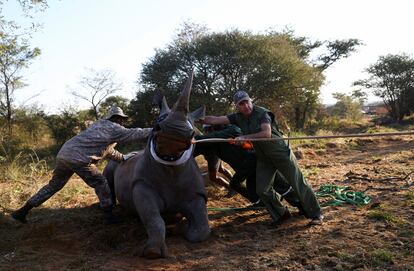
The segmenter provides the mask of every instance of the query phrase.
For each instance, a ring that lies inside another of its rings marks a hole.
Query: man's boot
[[[27,203],[24,206],[17,210],[12,213],[11,215],[14,219],[19,221],[22,223],[27,223],[27,221],[26,217],[28,213],[33,207],[33,206]]]
[[[285,208],[285,211],[283,215],[276,221],[272,221],[270,224],[271,227],[276,227],[280,225],[284,222],[292,217],[292,216],[288,208]]]
[[[121,219],[113,214],[112,209],[112,207],[109,207],[104,209],[104,215],[105,223],[108,224],[117,224],[122,222],[122,219]]]

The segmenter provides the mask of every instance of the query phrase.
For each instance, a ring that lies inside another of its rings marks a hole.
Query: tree
[[[28,39],[21,36],[4,32],[0,32],[0,113],[6,120],[9,135],[12,135],[12,119],[14,107],[13,102],[15,91],[25,86],[20,72],[29,65],[33,59],[40,55],[40,48],[31,48],[28,42]]]
[[[372,90],[374,94],[382,99],[385,105],[389,108],[391,117],[395,120],[398,121],[402,120],[404,116],[413,112],[413,105],[412,103],[414,87],[414,59],[405,54],[397,55],[391,55],[381,56],[378,61],[367,68],[366,71],[371,76],[367,79],[361,80],[354,82],[354,85],[359,85]]]
[[[12,20],[7,20],[3,14],[3,4],[8,0],[2,0],[0,3],[0,86],[0,115],[6,119],[6,124],[8,132],[8,136],[12,135],[12,119],[14,112],[14,92],[19,89],[25,86],[21,75],[21,71],[28,66],[33,59],[40,55],[40,49],[35,47],[31,49],[29,42],[32,34],[41,27],[32,20],[30,20],[25,27]],[[35,10],[39,10],[44,11],[47,7],[47,0],[17,0],[23,12],[23,17],[32,19],[31,13]]]
[[[115,77],[116,77],[114,72],[108,69],[97,71],[93,69],[88,69],[88,74],[81,77],[81,79],[79,83],[80,89],[72,91],[72,95],[81,99],[85,100],[91,104],[91,108],[93,117],[98,120],[100,116],[99,108],[102,102],[110,95],[114,93],[122,88],[122,83],[117,82]]]
[[[289,119],[298,128],[303,128],[307,119],[318,104],[319,89],[324,79],[321,68],[309,60],[309,52],[323,43],[310,43],[306,38],[296,37],[290,32],[279,33],[274,31],[263,34],[256,34],[235,30],[218,33],[208,31],[204,26],[186,24],[182,30],[173,41],[164,49],[158,49],[155,54],[148,62],[144,64],[139,82],[146,91],[162,90],[167,98],[176,97],[189,71],[194,69],[195,73],[193,84],[192,99],[190,105],[195,108],[203,104],[207,105],[207,111],[216,114],[226,113],[231,109],[233,92],[238,89],[247,90],[254,100]],[[330,63],[340,59],[332,57]],[[357,45],[349,44],[349,49]],[[344,56],[341,52],[337,55]]]
[[[60,114],[56,114],[50,115],[45,117],[47,124],[51,132],[52,136],[55,140],[57,145],[60,146],[64,144],[68,140],[77,134],[80,130],[83,124],[80,121],[77,112],[72,108],[64,108]]]
[[[360,40],[356,39],[350,39],[346,40],[342,40],[328,41],[325,42],[328,53],[322,55],[317,58],[317,62],[321,62],[315,65],[321,70],[325,70],[334,63],[343,58],[349,57],[351,53],[356,51],[356,47],[364,44]]]
[[[45,119],[46,115],[41,108],[35,105],[25,108],[21,107],[15,111],[14,122],[16,126],[14,130],[14,135],[21,139],[24,139],[25,143],[32,146],[36,144],[48,134],[48,128]]]
[[[337,92],[333,94],[333,96],[337,101],[335,105],[331,107],[332,114],[336,116],[340,116],[341,118],[345,118],[350,120],[355,121],[361,118],[362,116],[362,108],[363,104],[360,99],[356,97],[351,95],[352,96],[346,95],[347,94]]]

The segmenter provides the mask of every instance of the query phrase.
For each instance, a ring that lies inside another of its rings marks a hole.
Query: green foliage
[[[14,129],[14,137],[21,139],[24,143],[24,145],[29,147],[33,147],[39,144],[40,145],[47,140],[49,132],[45,118],[46,114],[40,109],[36,107],[33,107],[24,109],[25,108],[16,109],[14,119],[15,124]]]
[[[45,118],[48,126],[51,132],[52,136],[55,140],[57,145],[62,145],[68,140],[79,132],[83,126],[83,123],[80,122],[78,115],[73,109],[70,108],[63,111],[58,116],[57,114],[48,116]]]
[[[263,34],[256,34],[236,30],[221,32],[211,32],[204,27],[196,25],[186,24],[182,30],[173,41],[164,49],[158,49],[153,57],[143,65],[140,82],[144,88],[144,92],[163,91],[168,100],[175,100],[179,93],[190,71],[194,68],[195,74],[190,107],[196,108],[203,104],[207,106],[207,113],[216,115],[228,113],[232,106],[232,97],[236,89],[242,89],[248,92],[256,102],[270,109],[278,115],[280,119],[290,121],[297,128],[303,128],[310,115],[315,113],[318,106],[319,89],[324,79],[321,69],[310,63],[309,56],[310,51],[320,46],[323,43],[310,43],[306,38],[294,36],[292,32],[284,32],[280,33],[273,31]],[[348,53],[358,44],[350,43],[347,50],[337,45],[343,51],[333,51],[328,54],[337,54],[337,57],[333,57],[327,62],[334,62]],[[151,106],[143,103],[149,103],[150,99],[140,100],[144,95],[138,92],[136,100],[148,110]],[[133,111],[140,110],[133,106]],[[327,44],[333,48],[334,44]]]
[[[110,96],[105,99],[100,105],[99,110],[99,112],[101,116],[105,116],[111,106],[116,106],[120,107],[125,113],[127,111],[129,104],[129,99],[125,98],[121,96],[115,95],[117,96]]]
[[[368,79],[358,81],[353,84],[363,86],[368,89],[372,89],[374,94],[382,99],[387,106],[389,107],[391,116],[395,121],[401,121],[403,117],[414,112],[414,59],[406,54],[402,54],[400,55],[393,55],[381,56],[377,62],[366,69],[370,76]]]
[[[354,121],[361,119],[362,115],[362,108],[363,104],[361,102],[361,98],[355,98],[352,96],[347,95],[342,93],[334,93],[333,96],[337,101],[335,105],[333,105],[330,109],[332,115],[347,119]]]
[[[307,130],[310,134],[314,134],[321,130],[325,130],[338,133],[360,133],[364,132],[370,124],[368,119],[362,118],[358,120],[345,119],[338,117],[340,116],[318,115],[320,116],[310,121],[308,125]]]
[[[348,57],[351,53],[356,51],[356,47],[364,44],[361,41],[356,39],[350,39],[346,40],[342,40],[328,41],[326,47],[329,53],[319,56],[318,60],[322,63],[318,65],[318,69],[324,70],[340,59]]]
[[[157,116],[153,113],[157,112],[153,110],[153,106],[152,102],[153,96],[155,92],[153,91],[149,91],[145,92],[138,92],[135,99],[132,100],[129,105],[126,112],[129,117],[130,124],[134,127],[152,127],[154,120]]]
[[[2,30],[0,33],[0,116],[3,116],[6,120],[9,135],[12,135],[12,123],[14,112],[14,97],[15,91],[21,88],[25,85],[20,74],[23,69],[28,67],[32,60],[40,55],[40,48],[31,48],[31,47],[26,36],[14,33],[16,26],[9,22],[2,21]]]
[[[366,133],[383,133],[392,132],[396,132],[398,131],[394,128],[385,126],[380,126],[376,125],[378,126],[369,127],[366,131]]]
[[[394,253],[390,252],[389,250],[383,249],[376,249],[370,253],[372,264],[375,266],[382,266],[383,264],[392,263],[394,257],[395,257]]]
[[[392,214],[387,211],[383,210],[374,210],[369,212],[368,211],[367,217],[371,219],[382,221],[386,222],[390,224],[402,225],[404,222],[404,220]]]

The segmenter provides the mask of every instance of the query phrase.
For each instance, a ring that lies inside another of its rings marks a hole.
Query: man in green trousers
[[[254,147],[257,159],[256,176],[256,191],[262,201],[271,215],[273,220],[272,225],[278,225],[291,216],[289,210],[280,203],[280,196],[273,188],[273,184],[276,173],[280,172],[296,193],[303,208],[305,216],[311,219],[310,225],[321,225],[323,220],[320,206],[314,193],[300,170],[295,157],[293,153],[284,140],[276,140],[274,141],[263,141],[253,142]],[[233,124],[239,126],[243,132],[243,136],[239,136],[235,139],[249,140],[259,138],[281,138],[282,134],[279,130],[273,113],[266,109],[252,104],[252,101],[249,96],[245,91],[237,91],[234,96],[233,99],[237,112],[226,116],[206,116],[201,122],[207,124],[215,125],[222,124]]]

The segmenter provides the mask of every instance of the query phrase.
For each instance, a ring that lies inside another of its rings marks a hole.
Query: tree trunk
[[[11,137],[12,135],[12,112],[10,96],[9,88],[7,84],[5,85],[6,103],[6,111],[7,109],[6,119],[8,131],[8,136]]]

